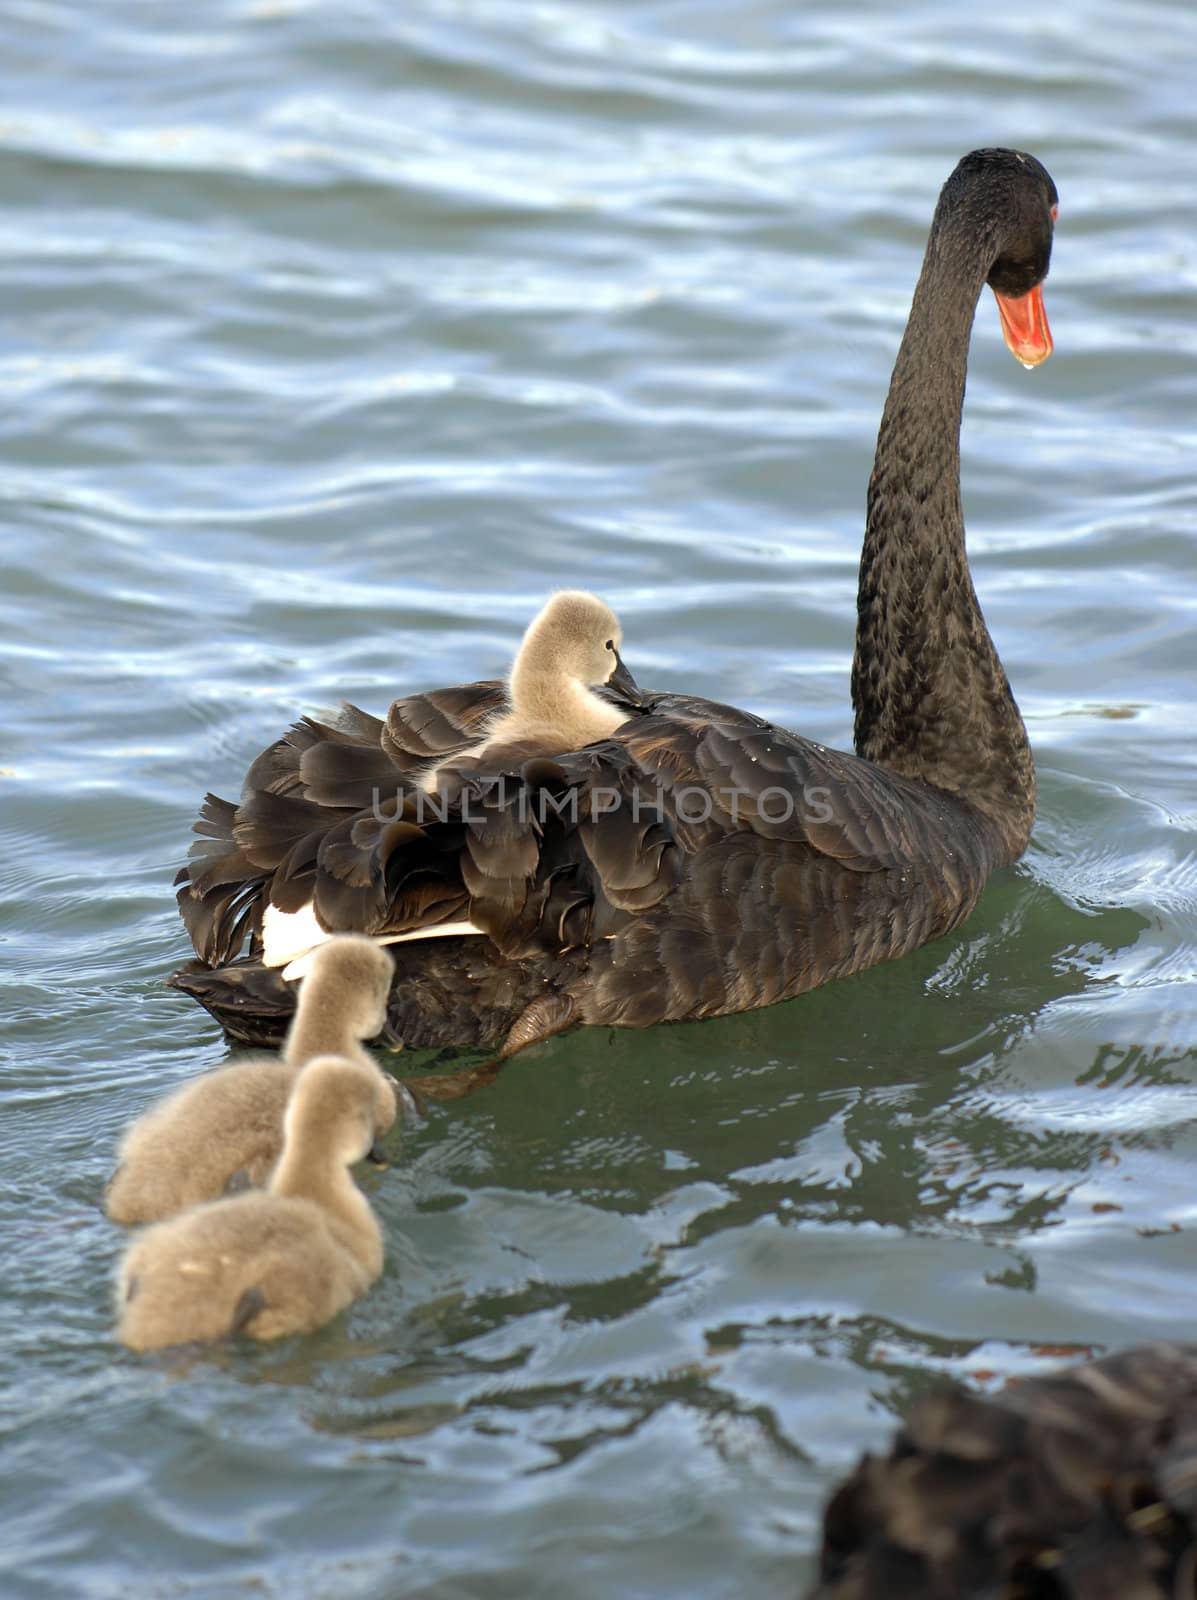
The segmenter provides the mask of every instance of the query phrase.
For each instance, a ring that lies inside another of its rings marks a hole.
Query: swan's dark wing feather
[[[325,722],[305,715],[256,759],[248,771],[243,792],[256,790],[309,799],[323,805],[360,809],[410,789],[412,776],[429,761],[440,760],[478,741],[489,718],[507,703],[502,683],[485,682],[431,691],[393,701],[385,722],[345,701],[334,719]]]
[[[1187,1573],[1191,1594],[1197,1538],[1197,1346],[1159,1344],[1130,1350],[1041,1378],[1031,1378],[989,1398],[948,1386],[919,1402],[885,1458],[866,1455],[830,1501],[825,1515],[819,1580],[809,1593],[814,1600],[878,1600],[898,1593],[916,1600],[938,1597],[1057,1596],[1088,1600],[1162,1600],[1177,1593],[1178,1573]]]
[[[314,744],[302,754],[299,763],[299,778],[303,797],[322,806],[358,811],[383,804],[404,788],[401,776],[379,741],[372,744],[355,744],[324,742]]]
[[[394,701],[385,722],[346,702],[329,722],[305,716],[257,757],[249,769],[238,807],[210,795],[195,830],[201,837],[177,880],[180,910],[197,954],[213,964],[231,961],[246,934],[259,931],[262,899],[293,913],[315,896],[317,911],[330,928],[380,932],[392,912],[401,931],[425,918],[440,923],[465,903],[460,883],[446,887],[427,869],[414,887],[409,865],[395,905],[389,904],[384,869],[396,845],[396,820],[413,790],[412,775],[427,762],[466,748],[480,736],[489,717],[506,703],[502,683],[484,682],[428,692]],[[444,863],[445,850],[434,851],[438,867]]]
[[[394,700],[384,723],[348,706],[340,722],[348,737],[338,744],[316,743],[304,749],[299,768],[306,797],[325,805],[347,808],[318,850],[314,888],[316,911],[329,929],[395,933],[449,920],[465,903],[459,869],[451,865],[446,882],[447,839],[431,844],[421,835],[418,849],[402,819],[416,790],[414,780],[423,766],[465,749],[482,737],[488,718],[506,705],[506,692],[501,682],[490,681],[439,689]]]
[[[492,937],[501,950],[512,946],[512,932],[523,924],[530,890],[540,864],[540,837],[530,814],[521,814],[522,787],[513,787],[512,793],[486,797],[466,788],[459,797],[470,820],[464,827],[463,846],[459,861],[462,884],[469,898],[469,917],[474,924]]]
[[[465,831],[460,821],[450,817],[443,823],[427,829],[400,818],[386,819],[369,813],[343,816],[329,827],[319,845],[308,891],[320,920],[331,931],[361,931],[373,934],[399,934],[464,916],[468,894],[463,882]]]
[[[558,953],[562,948],[604,937],[622,913],[644,910],[663,900],[679,881],[680,855],[674,835],[651,793],[638,790],[639,777],[624,748],[613,741],[548,762],[537,759],[526,773],[497,767],[481,772],[454,769],[443,773],[434,806],[442,819],[415,830],[392,850],[384,869],[388,900],[386,931],[407,931],[410,921],[401,926],[396,894],[413,875],[436,880],[462,897],[452,913],[466,916],[512,958]],[[421,807],[408,804],[407,815],[424,815]]]
[[[410,773],[430,762],[442,760],[480,739],[490,718],[507,708],[506,689],[500,680],[487,680],[396,699],[389,708],[381,742],[399,772]]]
[[[578,797],[576,833],[601,897],[596,934],[604,938],[618,920],[607,914],[606,907],[632,914],[644,912],[664,901],[679,882],[683,871],[684,840],[663,796],[646,780],[627,743],[613,741],[594,748],[589,757],[586,781],[573,786]]]
[[[253,866],[235,840],[236,806],[209,792],[205,798],[193,830],[197,837],[190,850],[188,872],[192,885],[199,893],[240,883],[253,874]]]
[[[194,828],[197,837],[190,850],[188,862],[176,876],[178,906],[196,955],[211,965],[221,965],[235,956],[247,935],[258,931],[268,875],[247,858],[234,838],[236,806],[210,793],[205,798]]]
[[[333,823],[343,814],[340,810],[323,807],[318,802],[266,789],[246,787],[237,810],[232,836],[245,855],[257,868],[273,872],[292,852],[301,851],[308,840],[322,838]]]
[[[356,743],[365,743],[365,736],[357,740],[348,729],[340,727],[340,718],[329,723],[305,715],[290,727],[287,732],[260,753],[251,764],[243,784],[242,793],[258,790],[289,796],[303,796],[301,766],[304,754],[314,748],[338,748]],[[346,703],[341,710],[351,722],[366,715]]]
[[[243,799],[258,791],[336,808],[360,809],[392,794],[402,786],[403,776],[382,746],[384,723],[346,702],[333,722],[323,722],[304,716],[252,763],[243,786]]]
[[[703,792],[710,797],[711,815],[721,834],[744,829],[760,837],[797,841],[855,871],[887,870],[942,849],[942,831],[949,817],[958,826],[959,802],[848,753],[830,749],[746,713],[695,698],[656,695],[651,714],[620,729],[621,738],[642,770],[674,795],[674,810],[681,821],[704,814]]]

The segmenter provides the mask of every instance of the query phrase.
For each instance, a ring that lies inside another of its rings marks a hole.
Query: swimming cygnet
[[[549,756],[576,750],[609,737],[628,719],[628,708],[640,704],[640,691],[620,658],[621,628],[615,613],[598,597],[586,591],[563,591],[553,595],[527,628],[508,680],[510,707],[489,724],[484,741],[437,764],[424,773],[420,781],[426,793],[436,791],[438,773],[444,768],[520,765],[536,756]],[[593,692],[593,686],[608,686],[624,699],[623,709]]]
[[[363,935],[333,935],[314,954],[280,1058],[248,1058],[207,1073],[178,1089],[132,1124],[121,1143],[118,1166],[104,1193],[104,1207],[111,1220],[126,1224],[158,1221],[191,1205],[223,1196],[232,1181],[242,1185],[263,1186],[280,1154],[284,1112],[297,1069],[315,1054],[332,1053],[352,1058],[375,1075],[376,1092],[375,1132],[382,1135],[396,1119],[396,1091],[360,1042],[383,1031],[394,964],[387,952]]]
[[[366,1154],[373,1140],[378,1100],[377,1069],[344,1056],[317,1056],[298,1072],[285,1114],[283,1152],[266,1191],[242,1194],[198,1205],[137,1235],[126,1252],[117,1276],[118,1337],[133,1350],[147,1350],[244,1332],[262,1340],[313,1330],[333,1317],[377,1279],[383,1263],[383,1241],[377,1218],[347,1169]]]

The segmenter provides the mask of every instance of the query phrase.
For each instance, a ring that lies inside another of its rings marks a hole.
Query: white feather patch
[[[382,945],[419,941],[443,937],[483,936],[483,931],[469,921],[464,919],[396,934],[375,936],[374,943]],[[282,977],[288,981],[295,981],[307,976],[316,949],[334,935],[321,930],[319,940],[309,948],[300,952],[283,967]],[[265,961],[266,965],[275,965],[280,963]]]
[[[263,964],[269,967],[283,966],[310,951],[327,940],[330,936],[317,920],[313,903],[309,902],[297,912],[287,913],[272,905],[267,905],[263,915],[262,926]]]

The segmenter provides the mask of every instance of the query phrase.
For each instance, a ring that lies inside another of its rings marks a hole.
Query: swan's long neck
[[[1013,861],[1027,845],[1034,814],[1035,778],[1025,728],[981,613],[967,563],[960,493],[959,438],[969,341],[976,304],[993,253],[983,237],[934,225],[884,409],[868,496],[866,530],[859,577],[857,638],[852,677],[856,752],[885,767],[967,798],[997,827],[1000,854]]]

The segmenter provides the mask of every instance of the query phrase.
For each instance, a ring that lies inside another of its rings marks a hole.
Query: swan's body
[[[807,1600],[1082,1600],[1165,1600],[1194,1595],[1197,1572],[1197,1346],[1160,1344],[1126,1351],[1049,1376],[1026,1379],[987,1399],[954,1387],[938,1391],[917,1405],[886,1457],[866,1456],[832,1498],[825,1514],[819,1574]]]
[[[507,708],[502,685],[474,684],[396,700],[383,723],[349,706],[335,727],[304,720],[252,764],[238,807],[209,796],[190,865],[180,874],[179,904],[200,960],[174,978],[238,1037],[273,1038],[289,1008],[288,992],[261,957],[263,914],[311,909],[323,929],[355,928],[396,942],[391,1021],[408,1045],[517,1045],[577,1022],[637,1026],[763,1006],[909,951],[957,927],[970,913],[988,875],[1024,850],[1034,815],[1035,779],[1024,727],[978,606],[967,565],[959,492],[959,429],[971,323],[982,284],[995,286],[1008,340],[1025,361],[1049,350],[1039,286],[1049,264],[1056,190],[1034,157],[989,150],[964,158],[943,188],[885,408],[869,490],[853,673],[857,755],[835,752],[733,708],[678,694],[652,694],[612,736],[495,787],[477,767],[443,822],[420,821],[413,808],[420,772],[477,747]],[[236,959],[248,931],[250,955]]]
[[[385,1026],[392,965],[388,954],[363,936],[341,935],[321,947],[305,980],[280,1058],[246,1059],[206,1073],[171,1094],[134,1122],[122,1139],[117,1168],[104,1193],[104,1207],[111,1220],[125,1224],[155,1222],[197,1203],[222,1197],[233,1180],[259,1187],[265,1184],[282,1150],[284,1112],[299,1068],[315,1055],[334,1054],[351,1058],[375,1075],[377,1092],[376,1133],[384,1134],[396,1117],[395,1089],[359,1041],[377,1036]]]
[[[373,1138],[378,1093],[375,1069],[345,1057],[317,1056],[298,1073],[286,1111],[284,1149],[267,1192],[238,1195],[195,1206],[136,1235],[119,1267],[117,1288],[118,1336],[130,1348],[147,1350],[244,1331],[262,1340],[313,1330],[337,1314],[377,1278],[383,1263],[382,1235],[371,1208],[349,1175],[348,1166],[366,1155]]]

